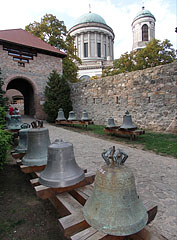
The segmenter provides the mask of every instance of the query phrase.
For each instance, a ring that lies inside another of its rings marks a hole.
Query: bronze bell
[[[11,130],[20,130],[21,128],[22,121],[21,120],[21,115],[11,115],[9,124],[8,125],[8,129]]]
[[[144,228],[148,220],[148,215],[146,209],[136,192],[135,179],[132,171],[127,167],[123,165],[128,156],[123,152],[119,149],[115,151],[114,147],[101,154],[107,164],[97,170],[94,186],[93,192],[91,196],[87,201],[83,209],[84,213],[85,220],[93,227],[99,231],[108,234],[118,236],[127,236],[135,233],[139,231]]]
[[[109,128],[115,127],[115,125],[114,118],[110,117],[108,120],[108,123],[106,127]]]
[[[71,121],[76,120],[75,114],[74,111],[70,111],[69,114],[68,120]]]
[[[63,109],[61,108],[59,108],[58,115],[56,120],[59,121],[67,120],[66,119],[64,115]]]
[[[47,165],[43,172],[40,175],[39,181],[41,184],[46,186],[55,188],[60,187],[65,187],[73,185],[83,180],[85,176],[84,172],[77,164],[75,160],[73,149],[73,145],[72,144],[67,142],[63,142],[62,140],[56,140],[55,142],[51,144],[48,148],[48,158]]]
[[[131,116],[128,111],[126,111],[124,116],[123,117],[123,122],[121,126],[119,127],[122,129],[135,129],[137,128],[133,125]]]
[[[30,127],[30,125],[26,123],[25,123],[21,125],[21,130],[19,132],[19,143],[15,150],[16,153],[26,153],[27,149],[27,143],[28,135],[28,131]]]
[[[84,110],[82,113],[82,115],[81,120],[84,121],[88,121],[89,120],[88,115],[88,113]]]
[[[47,128],[33,128],[28,130],[28,138],[27,151],[25,155],[22,160],[22,164],[29,166],[37,166],[46,165],[47,163],[47,159],[48,147],[50,143],[49,134],[49,132]]]

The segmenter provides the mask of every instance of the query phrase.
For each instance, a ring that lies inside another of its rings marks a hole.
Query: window
[[[148,27],[145,23],[142,27],[142,41],[148,41]]]
[[[101,43],[97,43],[97,56],[100,57],[101,57]]]
[[[21,47],[11,44],[3,44],[3,50],[8,51],[8,55],[12,57],[14,61],[17,61],[18,62],[18,66],[22,66],[25,67],[25,63],[29,63],[29,60],[33,60],[33,56],[37,56],[37,52],[36,51],[29,48],[25,48]]]
[[[88,43],[84,43],[84,57],[88,57]]]

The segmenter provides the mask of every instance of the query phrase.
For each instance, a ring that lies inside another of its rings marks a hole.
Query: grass
[[[86,132],[90,133],[91,132],[97,135],[104,137],[106,137],[115,141],[125,143],[133,146],[140,145],[140,143],[143,147],[143,150],[150,150],[155,152],[158,154],[173,156],[173,157],[177,158],[177,134],[171,134],[152,132],[148,131],[143,135],[137,136],[135,140],[133,140],[133,141],[126,137],[118,136],[112,134],[106,133],[103,130],[105,126],[99,125],[88,125],[87,127],[82,125],[73,125],[74,128],[71,129],[75,130],[74,129],[82,132]]]

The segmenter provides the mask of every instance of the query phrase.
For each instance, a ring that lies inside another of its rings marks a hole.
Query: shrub
[[[7,158],[8,150],[10,149],[11,145],[12,134],[10,133],[6,130],[0,129],[0,170],[3,169],[4,164],[8,163],[7,162]]]
[[[6,113],[5,108],[0,106],[0,129],[2,129],[5,125],[6,124],[5,119],[7,112]]]
[[[46,101],[44,105],[44,110],[47,115],[47,121],[50,122],[55,122],[55,120],[56,120],[59,108],[62,108],[64,112],[66,118],[68,117],[69,113],[72,109],[72,104],[70,98],[70,89],[69,85],[67,81],[64,77],[63,75],[59,75],[54,69],[50,74],[48,78],[49,80],[47,83],[47,85],[44,92],[45,93]]]

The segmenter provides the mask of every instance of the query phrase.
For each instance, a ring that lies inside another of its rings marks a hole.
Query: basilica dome
[[[74,26],[79,24],[86,23],[93,23],[91,22],[97,23],[101,23],[106,25],[106,23],[104,19],[99,15],[94,13],[88,12],[90,13],[87,13],[79,17],[75,22]]]
[[[141,11],[137,13],[136,17],[133,19],[133,22],[138,19],[146,17],[151,17],[155,19],[154,15],[148,10],[144,9],[144,6]]]

